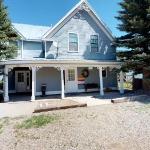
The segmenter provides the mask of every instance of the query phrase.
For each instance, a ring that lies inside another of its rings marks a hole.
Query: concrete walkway
[[[82,103],[86,103],[88,107],[93,106],[97,106],[107,104],[111,104],[112,95],[111,93],[111,97],[108,97],[108,94],[107,97],[101,97],[100,98],[99,93],[85,93],[87,94],[83,94],[75,96],[69,96],[65,99],[70,99],[77,102]]]
[[[25,102],[14,102],[4,103],[0,103],[0,118],[5,117],[18,117],[27,115],[31,115],[37,105],[37,103],[31,102],[27,102],[23,101]]]

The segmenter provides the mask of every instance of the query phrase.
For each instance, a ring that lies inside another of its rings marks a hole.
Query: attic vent
[[[82,3],[82,6],[81,4],[79,9],[82,10],[84,10],[88,12],[90,11],[89,7],[85,4],[87,3]]]

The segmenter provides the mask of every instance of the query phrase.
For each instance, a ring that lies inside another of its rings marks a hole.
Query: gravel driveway
[[[3,150],[128,150],[150,150],[150,104],[144,104],[137,102],[131,102],[129,103],[125,103],[113,105],[105,105],[93,107],[72,109],[64,110],[49,112],[46,114],[55,115],[59,115],[60,119],[56,122],[52,124],[36,129],[15,129],[15,124],[27,118],[22,118],[8,119],[3,131],[0,135],[0,149]]]

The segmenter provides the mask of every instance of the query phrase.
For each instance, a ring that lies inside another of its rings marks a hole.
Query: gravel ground
[[[150,104],[144,104],[136,102],[131,102],[129,103],[115,104],[84,108],[80,108],[64,110],[55,111],[46,113],[45,114],[55,115],[59,115],[60,119],[56,122],[52,124],[48,124],[47,126],[36,129],[16,129],[15,127],[16,123],[20,122],[28,117],[21,118],[7,119],[3,131],[0,135],[0,150],[128,150],[150,150]]]

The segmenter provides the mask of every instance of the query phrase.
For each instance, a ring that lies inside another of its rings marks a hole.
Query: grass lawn
[[[30,118],[25,120],[21,123],[16,125],[17,128],[22,128],[26,129],[33,128],[38,128],[46,125],[50,123],[54,123],[57,119],[58,121],[58,116],[43,115],[38,115],[40,116],[33,116]]]

